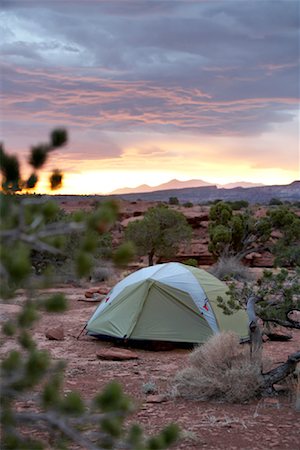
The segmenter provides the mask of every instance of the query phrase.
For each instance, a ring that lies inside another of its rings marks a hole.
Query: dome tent
[[[248,339],[248,322],[246,312],[242,310],[235,312],[231,315],[225,315],[222,309],[217,304],[217,297],[221,296],[226,299],[227,286],[211,274],[201,269],[175,262],[171,262],[143,268],[131,274],[118,283],[103,300],[87,323],[87,333],[96,336],[105,336],[123,339],[161,341],[188,343],[203,343],[212,335],[222,331],[230,330],[236,332],[242,340]]]

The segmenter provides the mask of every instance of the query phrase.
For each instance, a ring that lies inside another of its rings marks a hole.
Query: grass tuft
[[[176,397],[181,397],[204,401],[213,400],[235,403],[243,402],[255,397],[258,393],[261,382],[261,361],[258,357],[256,360],[250,359],[250,355],[249,346],[239,344],[239,338],[235,333],[229,332],[224,332],[210,338],[206,343],[196,348],[190,355],[190,366],[178,372],[175,378],[172,393]]]
[[[229,257],[220,257],[216,264],[212,266],[209,272],[216,277],[221,280],[229,280],[233,279],[239,281],[251,281],[255,278],[251,272],[248,267],[241,263],[239,259],[233,255]]]

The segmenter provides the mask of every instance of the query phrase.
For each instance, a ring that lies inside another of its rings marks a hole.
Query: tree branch
[[[261,317],[261,319],[265,322],[270,322],[275,323],[284,327],[298,329],[300,329],[300,323],[292,320],[290,319],[286,320],[273,318],[267,318]]]
[[[250,333],[251,349],[251,354],[252,354],[260,349],[262,345],[262,334],[257,322],[258,322],[258,319],[256,315],[255,308],[255,304],[259,299],[260,298],[254,295],[252,295],[248,298],[247,303],[247,309],[249,328]]]
[[[283,364],[262,375],[263,377],[263,381],[262,388],[267,389],[271,387],[276,383],[283,380],[285,378],[295,370],[297,364],[300,360],[300,351],[298,351],[289,356],[286,362]]]
[[[86,450],[105,450],[104,448],[94,445],[90,440],[86,438],[79,432],[70,425],[64,420],[62,418],[58,417],[56,413],[52,412],[45,412],[47,413],[39,412],[38,413],[32,412],[21,412],[14,415],[15,419],[19,422],[28,422],[38,426],[38,422],[45,422],[49,424],[63,433],[67,437],[84,448]]]

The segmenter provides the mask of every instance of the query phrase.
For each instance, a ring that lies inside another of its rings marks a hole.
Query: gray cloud
[[[5,111],[8,116],[20,121],[28,114],[32,121],[59,121],[81,128],[87,127],[92,130],[150,130],[162,132],[183,131],[216,135],[237,135],[258,134],[270,129],[274,123],[290,121],[298,111],[299,83],[299,10],[297,2],[288,0],[243,2],[231,1],[138,1],[90,1],[82,2],[69,0],[62,2],[15,1],[1,3],[2,15],[8,25],[0,49],[6,60],[2,75],[5,98]]]

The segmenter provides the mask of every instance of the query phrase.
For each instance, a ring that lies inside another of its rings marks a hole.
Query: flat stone
[[[84,298],[79,298],[78,301],[89,302],[101,302],[103,300],[104,296],[97,293],[93,293],[92,295],[87,297],[86,295],[86,293]]]
[[[138,354],[130,350],[124,349],[111,348],[109,349],[105,349],[97,351],[96,355],[98,359],[105,360],[123,361],[139,359],[139,358]]]
[[[46,338],[50,340],[64,340],[64,330],[62,326],[58,326],[60,327],[50,328],[48,329],[45,334]]]
[[[161,403],[167,401],[167,399],[165,395],[161,394],[155,394],[151,395],[148,395],[147,398],[146,402],[149,403]]]
[[[85,291],[84,295],[86,299],[87,298],[92,298],[94,294],[94,292],[92,291]]]
[[[107,295],[110,291],[111,289],[108,287],[104,286],[99,288],[98,288],[96,292],[99,294],[103,295]]]
[[[90,289],[84,292],[86,293],[84,294],[86,298],[92,298],[95,293],[97,293],[98,289],[92,288]]]

